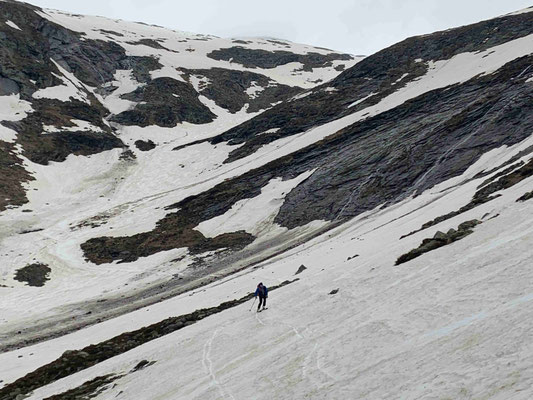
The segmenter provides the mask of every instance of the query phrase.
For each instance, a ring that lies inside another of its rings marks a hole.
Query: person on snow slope
[[[258,312],[261,311],[261,306],[263,310],[266,309],[266,300],[268,296],[268,288],[261,283],[259,283],[256,290],[254,295],[255,297],[259,296],[259,304],[257,310]]]

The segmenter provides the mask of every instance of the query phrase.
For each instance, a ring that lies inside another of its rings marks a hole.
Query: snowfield
[[[30,398],[39,399],[67,390],[95,377],[111,373],[126,374],[141,360],[156,361],[151,366],[121,378],[97,398],[181,398],[185,399],[256,398],[396,398],[401,392],[401,398],[477,398],[526,399],[530,397],[532,350],[530,328],[533,275],[530,269],[533,212],[527,203],[516,203],[516,198],[532,188],[533,179],[528,179],[504,192],[500,198],[410,237],[398,241],[401,235],[419,227],[422,223],[467,201],[480,181],[474,180],[456,187],[457,180],[464,181],[495,160],[511,156],[531,143],[530,139],[520,145],[491,152],[459,178],[446,182],[416,198],[386,209],[369,212],[309,242],[256,267],[189,293],[50,341],[0,355],[0,376],[7,383],[56,358],[65,350],[80,348],[163,319],[239,297],[253,290],[258,280],[270,285],[292,278],[301,264],[307,267],[296,282],[269,294],[269,310],[260,314],[250,311],[251,302],[228,310],[37,390]],[[468,238],[394,267],[395,258],[438,230],[444,231],[474,217],[483,221]],[[338,294],[327,294],[338,288]]]
[[[126,147],[87,156],[69,155],[65,161],[40,165],[29,160],[18,143],[15,150],[35,179],[26,183],[28,202],[20,207],[11,206],[0,215],[0,389],[69,352],[172,318],[252,294],[259,281],[270,287],[299,278],[269,293],[268,310],[257,314],[251,299],[39,388],[25,398],[38,400],[68,391],[98,377],[113,375],[116,379],[94,394],[95,399],[474,399],[530,400],[533,396],[533,268],[533,200],[516,201],[533,187],[533,175],[493,194],[501,196],[418,232],[423,224],[469,203],[481,183],[510,167],[503,163],[533,160],[533,133],[522,142],[488,151],[462,174],[394,204],[381,205],[346,222],[317,220],[290,230],[274,222],[288,194],[317,171],[310,167],[291,179],[273,178],[253,196],[236,200],[226,212],[191,226],[208,238],[242,230],[256,237],[238,256],[212,271],[198,261],[216,259],[223,249],[196,254],[184,247],[159,252],[130,262],[90,263],[79,246],[92,238],[129,236],[153,230],[164,217],[175,210],[167,207],[323,140],[356,123],[385,112],[426,93],[492,73],[513,60],[533,54],[533,34],[480,51],[462,53],[445,60],[416,60],[427,65],[427,73],[402,85],[406,73],[392,84],[395,90],[372,105],[291,136],[282,137],[235,161],[223,163],[239,145],[205,141],[262,113],[248,113],[248,104],[233,114],[201,94],[198,98],[217,118],[206,124],[181,123],[174,127],[120,125],[105,118]],[[250,49],[327,54],[331,51],[279,40],[251,38],[226,39],[171,30],[144,24],[44,10],[39,15],[82,34],[83,38],[117,42],[132,56],[156,56],[163,67],[150,75],[185,81],[180,68],[197,69],[223,68],[264,74],[275,83],[301,87],[306,90],[286,101],[293,102],[321,90],[335,97],[337,88],[316,85],[338,76],[340,63],[349,68],[362,59],[334,60],[331,66],[303,71],[301,63],[290,63],[273,68],[254,68],[206,57],[213,51],[234,46]],[[32,98],[89,103],[92,94],[114,115],[133,108],[137,103],[120,97],[146,84],[137,82],[130,68],[115,71],[107,94],[83,83],[55,62],[62,84],[36,91]],[[395,261],[425,240],[475,218],[481,222],[470,235],[397,266]],[[34,109],[16,94],[0,97],[0,121],[20,121]],[[52,268],[44,287],[32,287],[14,278],[16,270],[38,261]],[[103,132],[102,128],[74,117],[67,126],[42,125],[42,135],[80,131]],[[0,141],[15,143],[18,133],[0,124]],[[252,100],[266,89],[255,82],[244,91]],[[197,92],[209,79],[193,74],[189,80]],[[185,278],[185,284],[160,293],[159,287]],[[372,92],[345,107],[349,109],[380,92]],[[99,315],[92,321],[87,307],[97,304]],[[152,142],[155,148],[143,152],[137,141]],[[259,134],[274,134],[281,128],[270,128]],[[5,22],[11,29],[24,30],[11,21]],[[421,183],[438,161],[415,184]],[[531,78],[519,84],[532,85]],[[146,367],[135,369],[145,359]]]
[[[5,308],[6,325],[19,324],[32,319],[35,313],[45,317],[47,311],[64,304],[64,298],[56,296],[58,288],[69,293],[67,297],[72,303],[113,291],[125,289],[125,284],[134,285],[146,284],[139,276],[150,279],[147,270],[166,271],[177,266],[168,264],[181,250],[171,251],[164,258],[161,254],[143,258],[131,266],[103,265],[96,267],[83,259],[79,245],[91,237],[128,235],[149,230],[166,214],[163,208],[190,195],[200,193],[231,177],[236,176],[323,139],[363,118],[383,112],[427,91],[463,81],[480,73],[489,73],[514,58],[533,52],[533,35],[477,53],[457,56],[447,61],[428,62],[433,65],[426,75],[406,85],[374,105],[303,133],[278,140],[264,146],[254,154],[229,164],[221,164],[235,146],[203,143],[172,152],[175,146],[182,145],[207,136],[213,136],[254,116],[245,112],[230,114],[203,97],[204,103],[219,116],[211,124],[197,125],[182,123],[175,128],[120,126],[120,136],[127,146],[140,139],[153,139],[159,146],[149,153],[136,152],[137,160],[130,162],[119,160],[119,151],[115,150],[88,157],[70,156],[65,162],[44,166],[25,161],[37,180],[28,183],[29,203],[22,209],[30,209],[33,213],[23,213],[21,208],[5,211],[0,217],[7,228],[1,233],[5,238],[1,244],[0,261],[4,266],[2,270],[3,284],[13,288],[3,290],[10,300]],[[56,265],[51,274],[51,280],[45,287],[37,289],[26,287],[12,278],[12,271],[33,261],[37,256]],[[20,231],[47,228],[43,232],[27,233],[28,241],[19,241]],[[131,89],[131,83],[119,74],[118,79]],[[104,286],[101,282],[102,273],[110,278]],[[36,296],[27,297],[28,290],[35,291]],[[231,228],[219,227],[217,231],[231,231]],[[190,260],[185,260],[179,268],[184,268]],[[464,59],[468,68],[460,68]],[[90,230],[83,227],[93,222]],[[167,263],[166,269],[160,266]]]

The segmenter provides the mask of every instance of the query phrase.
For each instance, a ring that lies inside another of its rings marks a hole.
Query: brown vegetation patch
[[[26,282],[30,286],[42,287],[49,278],[49,274],[52,270],[46,264],[40,263],[35,263],[26,266],[16,271],[14,279],[20,282]]]

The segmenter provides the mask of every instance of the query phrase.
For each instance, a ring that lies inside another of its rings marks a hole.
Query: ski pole
[[[257,297],[254,296],[254,300],[250,309],[248,310],[251,311],[255,303]]]

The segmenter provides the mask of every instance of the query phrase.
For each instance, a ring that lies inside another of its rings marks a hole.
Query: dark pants
[[[263,297],[259,296],[259,301],[258,310],[262,307],[260,306],[266,307],[266,297]]]

